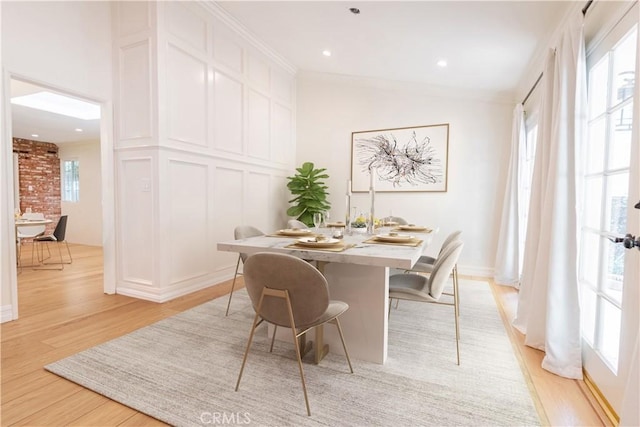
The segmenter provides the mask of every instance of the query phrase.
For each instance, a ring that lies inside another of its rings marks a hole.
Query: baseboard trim
[[[12,305],[4,305],[0,307],[0,323],[3,323],[8,322],[14,320],[13,317],[13,309]]]
[[[614,426],[619,426],[619,416],[610,404],[601,391],[587,372],[583,367],[584,383],[589,391],[609,420]]]

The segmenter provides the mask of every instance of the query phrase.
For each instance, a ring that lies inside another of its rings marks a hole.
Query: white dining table
[[[267,235],[217,243],[217,250],[246,253],[267,252],[286,253],[303,259],[317,261],[329,285],[330,298],[343,301],[349,304],[349,309],[340,318],[350,356],[363,360],[384,364],[387,356],[389,275],[390,269],[409,270],[416,262],[430,242],[432,233],[410,233],[422,241],[416,246],[404,246],[387,244],[365,243],[372,236],[355,232],[350,235],[345,235],[343,240],[346,245],[356,245],[341,252],[335,252],[307,249],[294,249],[285,247],[295,242],[296,237]],[[319,331],[321,340],[328,344],[332,351],[343,353],[339,336],[335,328],[329,327],[323,332]],[[316,341],[316,362],[324,346],[318,346]],[[383,228],[380,233],[389,232]]]
[[[15,225],[16,229],[19,227],[24,227],[37,226],[46,225],[54,222],[50,219],[27,220],[25,219],[18,219],[16,220],[15,221]]]

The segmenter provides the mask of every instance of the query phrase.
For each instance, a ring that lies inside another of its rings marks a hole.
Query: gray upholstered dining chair
[[[300,221],[295,219],[292,219],[287,222],[287,227],[290,229],[308,229],[309,227],[304,223]]]
[[[256,328],[263,320],[275,326],[283,326],[291,329],[306,406],[307,414],[311,415],[298,339],[311,329],[329,322],[336,324],[351,374],[353,370],[338,317],[350,307],[345,302],[330,300],[327,282],[324,276],[315,268],[303,260],[287,254],[261,252],[249,256],[244,265],[244,273],[245,285],[255,311],[255,315],[235,389],[238,390]],[[270,351],[273,350],[274,331]]]
[[[457,364],[460,365],[459,337],[460,339],[459,324],[459,309],[458,284],[456,280],[453,280],[453,291],[452,296],[453,302],[443,301],[441,299],[442,295],[447,295],[444,291],[445,286],[458,260],[464,244],[459,240],[455,240],[449,244],[435,262],[429,277],[423,275],[407,273],[394,275],[389,278],[389,315],[391,308],[391,302],[393,299],[414,301],[454,306],[454,311],[456,342]]]
[[[396,223],[399,225],[408,225],[408,221],[405,219],[401,217],[393,216],[389,216],[382,219],[386,222]]]
[[[410,270],[406,270],[406,272],[423,273],[432,273],[437,258],[425,255],[423,255],[418,260],[414,266]],[[449,235],[444,241],[439,252],[438,256],[439,258],[449,245],[460,238],[462,231],[456,230]],[[457,262],[453,268],[451,274],[456,285],[458,284],[458,275]]]
[[[418,260],[412,269],[408,270],[409,271],[428,273],[432,271],[434,265],[437,259],[431,256],[423,255]],[[456,230],[449,235],[443,242],[440,249],[438,257],[440,256],[449,244],[454,241],[459,239],[462,233],[460,230]]]
[[[252,226],[244,225],[234,228],[234,237],[236,240],[241,239],[265,235],[262,231]],[[232,297],[235,287],[235,285],[238,274],[243,274],[238,272],[239,271],[240,261],[245,262],[247,258],[247,254],[239,253],[238,257],[231,289],[225,314],[226,317],[228,314]]]

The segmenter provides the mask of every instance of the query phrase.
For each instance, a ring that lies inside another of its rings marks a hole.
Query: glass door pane
[[[591,67],[588,71],[589,111],[588,138],[585,150],[584,179],[582,205],[580,259],[580,278],[583,339],[614,377],[618,369],[623,297],[625,250],[622,245],[612,243],[609,238],[627,233],[628,200],[630,171],[631,137],[633,125],[633,94],[635,82],[636,32],[635,27],[611,44],[610,50]]]

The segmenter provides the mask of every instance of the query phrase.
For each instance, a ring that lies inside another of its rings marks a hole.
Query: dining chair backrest
[[[386,218],[386,220],[390,222],[394,222],[400,225],[408,225],[408,221],[405,219],[401,217],[394,216],[391,216]]]
[[[246,225],[238,226],[234,229],[234,236],[235,240],[265,235],[262,231],[252,226]],[[241,253],[239,254],[244,264],[247,258],[247,254]]]
[[[462,232],[461,230],[457,230],[453,232],[443,241],[443,242],[439,252],[439,254],[442,254],[448,245],[455,240],[458,240]]]
[[[443,292],[445,286],[452,272],[454,267],[458,260],[464,244],[459,239],[450,243],[444,251],[438,258],[435,263],[427,285],[429,290],[429,294],[436,300],[440,298]]]
[[[67,221],[68,217],[67,215],[64,215],[60,217],[55,229],[54,230],[53,235],[56,239],[56,240],[61,242],[65,240],[66,232]]]
[[[287,222],[287,224],[288,228],[292,229],[295,228],[304,229],[308,229],[309,227],[304,223],[298,220],[292,219]]]
[[[305,261],[287,254],[261,252],[249,256],[244,265],[244,282],[254,308],[256,312],[264,287],[279,290],[287,290],[291,303],[296,327],[302,329],[318,320],[327,310],[329,303],[329,295],[327,282],[323,275],[314,267]],[[265,296],[259,315],[268,322],[281,326],[290,326],[290,320],[285,299]]]

